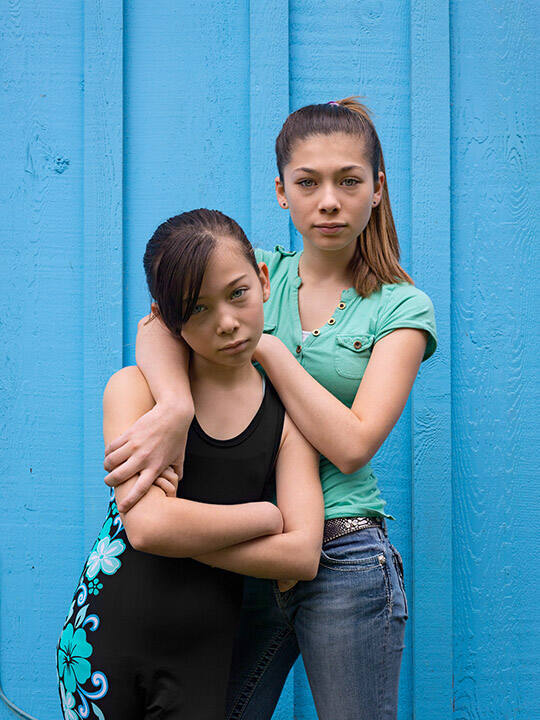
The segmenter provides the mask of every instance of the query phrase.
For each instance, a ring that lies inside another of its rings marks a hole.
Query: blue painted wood
[[[251,0],[250,5],[249,54],[250,166],[251,197],[250,215],[251,241],[254,246],[272,248],[277,244],[289,247],[288,235],[289,229],[288,213],[280,207],[273,191],[274,179],[277,175],[274,147],[275,140],[289,111],[289,0],[280,0],[269,3],[264,0]]]
[[[439,344],[436,354],[422,365],[412,393],[412,572],[406,586],[410,599],[413,639],[413,669],[414,684],[412,717],[446,719],[452,716],[452,612],[453,600],[452,577],[452,509],[450,327],[450,91],[449,4],[440,0],[419,0],[411,4],[410,46],[411,68],[410,86],[411,90],[411,215],[412,255],[410,267],[416,284],[427,292],[435,306]]]
[[[452,57],[452,355],[454,610],[454,719],[505,718],[524,720],[539,716],[540,699],[538,678],[540,622],[538,614],[539,523],[539,363],[538,310],[539,304],[538,179],[539,155],[538,128],[539,7],[535,2],[500,2],[451,3]]]
[[[81,376],[82,372],[82,184],[82,11],[79,3],[67,3],[60,12],[51,5],[3,1],[0,25],[2,87],[0,93],[0,256],[0,275],[4,308],[0,322],[1,383],[0,402],[1,431],[0,548],[0,674],[5,693],[19,706],[41,719],[59,718],[55,673],[55,646],[80,569],[82,548]],[[11,720],[14,716],[0,701],[0,719]]]
[[[83,402],[84,546],[90,550],[105,516],[108,499],[108,490],[101,480],[105,474],[103,469],[102,394],[108,378],[123,365],[123,244],[122,231],[123,187],[122,158],[123,136],[123,0],[93,0],[84,4],[84,194],[83,198],[84,232]]]
[[[123,363],[133,362],[136,321],[149,307],[142,271],[143,246],[156,225],[168,215],[201,205],[222,209],[238,219],[257,245],[288,244],[286,217],[274,201],[273,142],[289,108],[359,92],[373,111],[385,154],[391,198],[406,268],[435,302],[440,349],[421,369],[411,401],[373,462],[390,512],[398,519],[390,525],[391,539],[403,553],[410,612],[400,684],[400,718],[502,719],[534,718],[539,699],[536,687],[538,622],[535,604],[539,496],[536,482],[539,439],[533,404],[538,397],[538,340],[534,332],[538,246],[534,234],[539,202],[528,189],[537,186],[538,148],[535,125],[539,110],[535,84],[537,11],[534,3],[510,1],[455,3],[368,0],[251,2],[130,2],[123,10],[121,0],[39,5],[4,1],[0,25],[3,77],[0,119],[0,242],[2,287],[8,303],[0,324],[2,347],[2,462],[0,578],[0,677],[9,696],[41,720],[58,719],[54,648],[82,563],[101,521],[107,498],[102,479],[101,393],[108,376]],[[317,718],[301,660],[290,675],[274,718]],[[0,704],[0,720],[13,716]]]

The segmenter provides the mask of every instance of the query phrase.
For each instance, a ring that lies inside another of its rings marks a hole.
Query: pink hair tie
[[[335,101],[331,101],[326,104],[336,105],[339,105],[340,103]]]

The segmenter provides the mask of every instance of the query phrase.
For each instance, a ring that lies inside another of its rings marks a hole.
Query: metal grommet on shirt
[[[296,352],[298,355],[301,351],[302,347],[299,345],[297,345],[296,348]]]
[[[346,303],[342,302],[340,302],[338,306],[339,309],[344,309],[346,307]]]
[[[354,348],[356,349],[360,349],[362,347],[362,343],[358,340],[354,342]]]
[[[335,324],[336,321],[335,318],[331,317],[328,321],[328,324],[331,325]]]
[[[318,329],[316,329],[312,331],[312,335],[317,336],[320,334],[320,330]]]

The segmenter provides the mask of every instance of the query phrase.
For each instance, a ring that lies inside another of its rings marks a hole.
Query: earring
[[[287,203],[285,201],[284,203],[283,201],[282,205],[285,209],[287,207]]]

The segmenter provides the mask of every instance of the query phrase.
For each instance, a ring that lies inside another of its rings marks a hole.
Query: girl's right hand
[[[107,485],[115,488],[139,472],[139,476],[130,494],[119,504],[119,510],[124,513],[133,507],[146,493],[155,481],[170,464],[180,480],[182,476],[184,457],[188,431],[194,416],[193,406],[177,407],[157,403],[151,410],[140,417],[130,428],[108,445],[105,451],[104,467],[109,473],[104,480]]]

